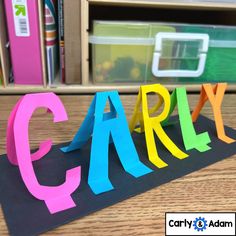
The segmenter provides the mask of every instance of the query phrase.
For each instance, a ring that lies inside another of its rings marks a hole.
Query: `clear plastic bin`
[[[93,33],[88,40],[92,45],[92,74],[94,83],[143,83],[150,82],[173,83],[193,83],[225,81],[228,82],[236,82],[236,27],[179,24],[157,23],[126,22],[93,21]]]

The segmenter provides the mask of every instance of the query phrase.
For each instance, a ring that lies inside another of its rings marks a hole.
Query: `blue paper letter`
[[[91,104],[87,115],[82,125],[75,136],[73,140],[68,147],[62,148],[62,151],[67,152],[82,148],[82,147],[92,135],[92,142],[90,164],[89,170],[88,183],[95,194],[102,193],[114,189],[109,179],[108,172],[108,150],[110,137],[112,138],[121,162],[126,172],[127,172],[135,177],[139,177],[151,172],[153,171],[140,161],[130,134],[124,110],[117,91],[113,91],[111,92],[100,92],[96,94]],[[111,111],[107,113],[104,113],[105,106],[107,101],[109,101]]]

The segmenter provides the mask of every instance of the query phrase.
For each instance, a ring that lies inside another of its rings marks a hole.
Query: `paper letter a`
[[[111,92],[101,92],[97,93],[91,104],[87,115],[82,125],[78,131],[70,145],[67,147],[62,148],[62,151],[67,152],[82,148],[82,147],[92,135],[92,141],[88,183],[94,193],[98,194],[114,189],[109,179],[108,172],[108,151],[110,139],[110,135],[116,149],[120,160],[126,172],[135,177],[139,177],[151,172],[151,170],[140,161],[132,139],[129,130],[124,110],[117,91],[113,91]],[[109,101],[110,107],[110,112],[104,114],[104,111],[107,101]]]

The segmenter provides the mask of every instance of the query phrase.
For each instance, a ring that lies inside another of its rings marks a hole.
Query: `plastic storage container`
[[[187,33],[195,34],[198,33],[207,34],[209,37],[209,43],[206,60],[203,73],[196,78],[192,78],[192,82],[202,82],[206,81],[213,82],[232,82],[236,83],[236,27],[212,26],[193,26],[187,25],[189,26],[180,26],[178,30]],[[196,67],[197,59],[196,57],[195,60],[188,60],[182,61],[181,67],[186,68],[192,68]],[[185,80],[180,78],[180,82]]]
[[[133,83],[157,82],[166,83],[195,83],[225,81],[228,82],[236,82],[236,27],[204,25],[172,24],[164,23],[121,22],[93,21],[93,32],[88,41],[92,44],[92,69],[93,81],[97,83]]]

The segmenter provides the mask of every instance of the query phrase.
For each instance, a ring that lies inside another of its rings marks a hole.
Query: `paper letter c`
[[[81,174],[81,170],[80,166],[69,170],[66,173],[66,181],[61,185],[52,187],[40,185],[38,181],[33,168],[32,161],[39,159],[50,150],[52,144],[47,141],[41,146],[41,152],[36,153],[31,156],[30,150],[28,129],[30,120],[34,112],[37,108],[42,107],[49,109],[54,116],[54,122],[59,122],[67,120],[67,115],[63,105],[59,98],[53,93],[41,93],[37,94],[29,94],[24,96],[16,105],[8,121],[7,142],[7,151],[10,151],[10,145],[14,145],[15,157],[13,156],[14,152],[8,153],[9,157],[9,161],[13,164],[18,164],[22,178],[29,192],[37,199],[44,200],[51,214],[71,208],[76,205],[70,195],[77,189],[80,184]],[[32,156],[36,154],[36,158]]]

